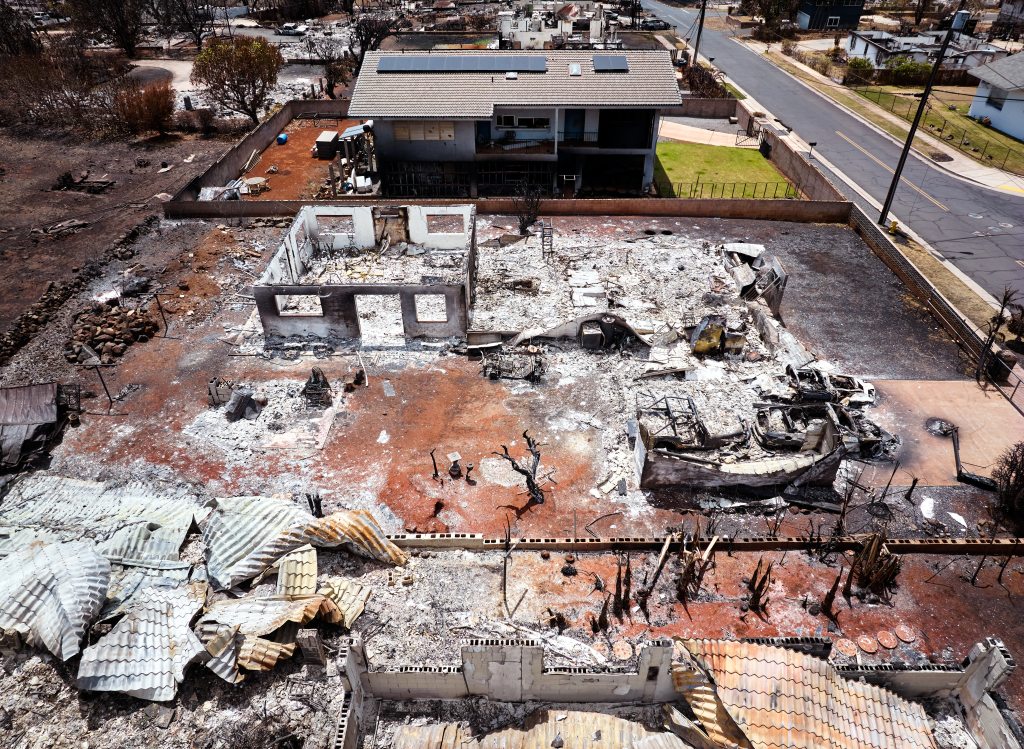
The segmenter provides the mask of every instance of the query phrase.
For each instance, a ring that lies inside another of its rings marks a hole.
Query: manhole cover
[[[633,649],[630,643],[624,640],[619,640],[612,644],[612,653],[615,659],[625,661],[633,657]]]
[[[898,643],[897,638],[891,632],[885,631],[879,631],[876,636],[879,643],[885,648],[891,650],[897,647]]]
[[[853,641],[844,638],[836,641],[834,645],[835,649],[844,656],[851,658],[855,657],[857,653],[857,646]]]
[[[878,644],[876,640],[870,636],[864,635],[858,638],[857,643],[861,650],[869,654],[873,654],[877,652],[878,648]]]
[[[916,634],[910,628],[905,625],[900,625],[895,628],[895,634],[899,639],[905,643],[913,643],[916,639]]]
[[[930,433],[936,436],[945,437],[949,436],[957,428],[953,423],[937,417],[933,417],[926,420],[924,425],[926,430]]]

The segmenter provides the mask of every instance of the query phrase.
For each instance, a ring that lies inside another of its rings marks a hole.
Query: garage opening
[[[401,301],[399,295],[356,295],[355,300],[361,341],[364,346],[380,346],[385,347],[405,345],[404,327],[402,317]]]

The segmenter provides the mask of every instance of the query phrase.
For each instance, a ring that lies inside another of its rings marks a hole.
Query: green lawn
[[[930,107],[922,118],[921,130],[945,142],[982,163],[1019,174],[1024,174],[1024,144],[993,129],[971,119],[967,116],[974,90],[960,87],[943,90],[940,86],[929,99]],[[889,111],[909,122],[913,120],[920,101],[914,94],[920,94],[923,89],[919,87],[872,86],[867,88],[856,88],[856,92],[881,108]]]
[[[756,149],[706,145],[677,142],[660,142],[657,146],[657,159],[655,167],[655,180],[659,194],[665,197],[776,197],[776,183],[786,182],[785,177],[766,159]],[[675,185],[690,185],[694,183],[730,184],[730,187],[707,187],[698,192],[692,189],[676,196]],[[777,197],[785,197],[784,188],[779,187]],[[733,187],[733,183],[744,183]]]

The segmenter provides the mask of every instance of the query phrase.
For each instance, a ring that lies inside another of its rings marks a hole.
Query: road
[[[1007,285],[1024,295],[1024,198],[978,186],[911,155],[908,159],[891,212],[983,288],[998,297]],[[814,150],[842,171],[846,177],[881,204],[889,187],[901,148],[836,104],[815,93],[725,33],[704,28],[699,53],[714,60],[714,64],[805,141],[818,143]],[[674,26],[682,38],[696,20],[697,12],[647,0],[643,0],[643,7]],[[834,184],[875,219],[880,212],[837,175],[829,175]]]

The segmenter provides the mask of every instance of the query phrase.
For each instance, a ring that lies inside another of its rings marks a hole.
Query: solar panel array
[[[518,72],[525,73],[543,73],[547,71],[546,57],[534,55],[413,55],[402,54],[383,56],[378,60],[377,73],[456,73],[460,72],[493,73]]]
[[[629,68],[626,55],[593,55],[594,72],[628,72]]]

